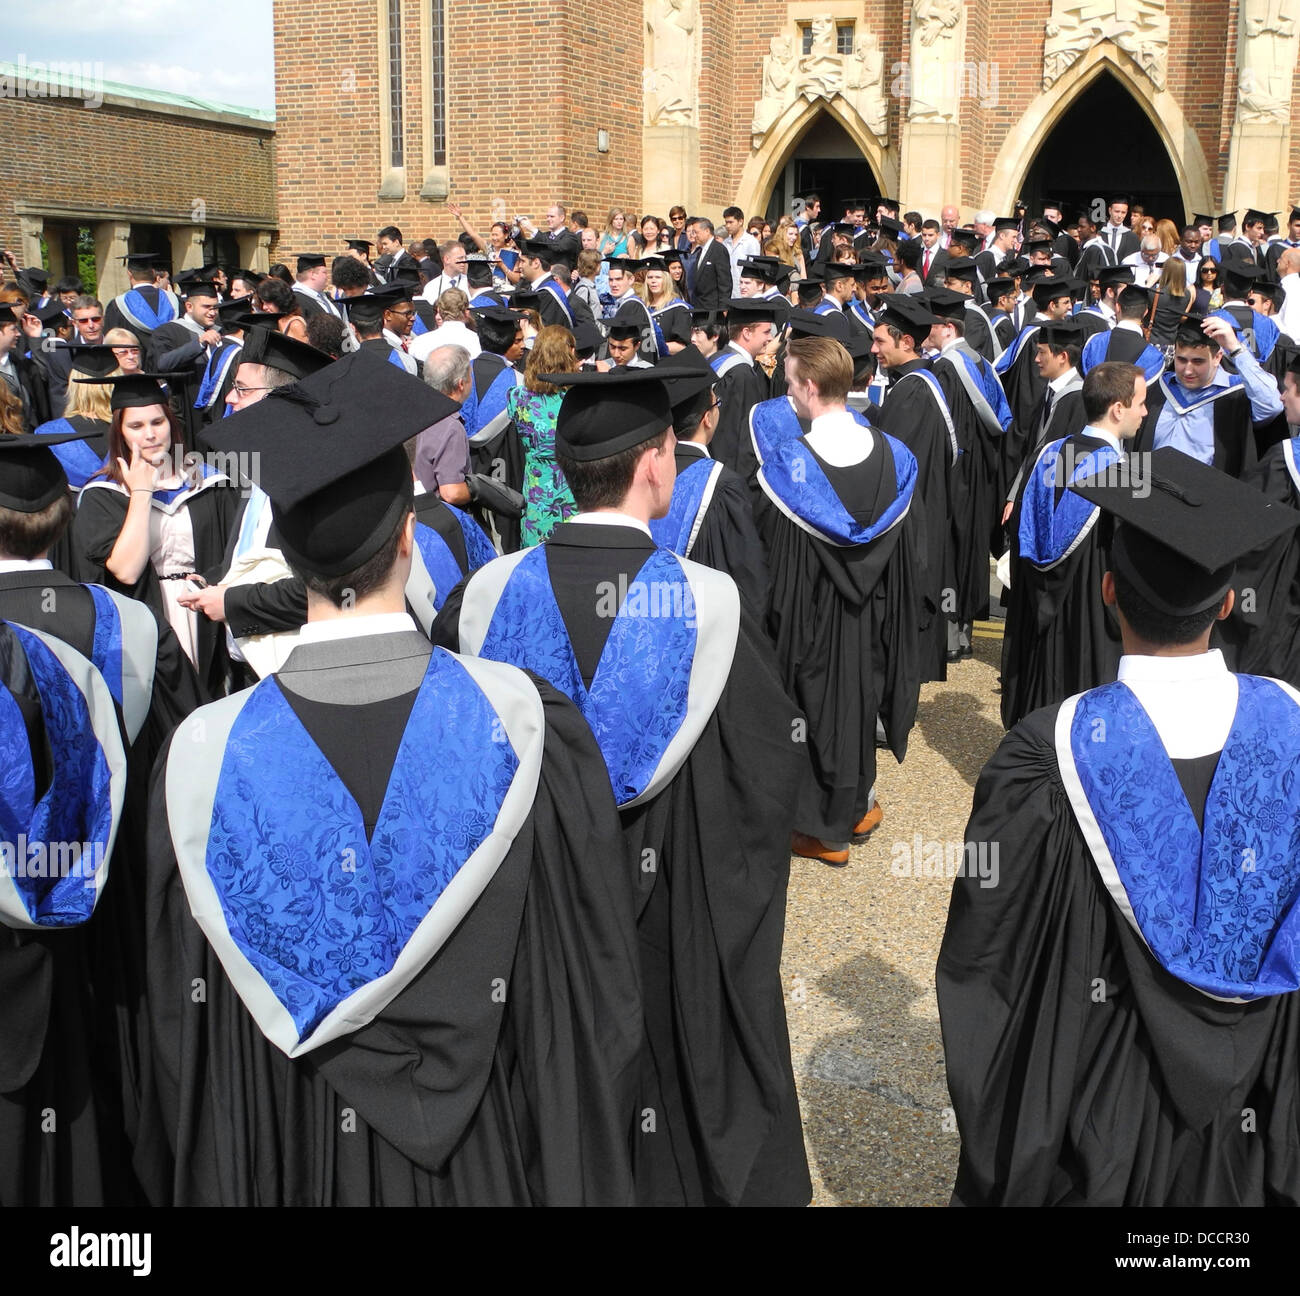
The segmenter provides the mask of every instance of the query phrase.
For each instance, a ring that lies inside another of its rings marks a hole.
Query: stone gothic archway
[[[1075,102],[1100,78],[1109,74],[1124,88],[1151,125],[1168,155],[1187,213],[1217,211],[1211,191],[1208,165],[1199,139],[1172,93],[1156,90],[1148,78],[1137,74],[1110,46],[1098,46],[1069,68],[1054,85],[1031,102],[1006,138],[998,154],[986,188],[985,203],[997,212],[1009,213],[1044,144]],[[1140,177],[1131,177],[1125,187],[1140,189]]]
[[[795,154],[801,141],[825,115],[841,127],[877,177],[883,193],[892,194],[897,192],[899,169],[894,149],[883,147],[859,115],[838,96],[833,98],[799,99],[788,107],[766,133],[760,147],[751,154],[741,175],[736,202],[745,212],[761,212],[765,210],[772,192],[787,164]],[[831,194],[829,200],[842,196]]]

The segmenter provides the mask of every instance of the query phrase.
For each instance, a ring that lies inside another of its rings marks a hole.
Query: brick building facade
[[[715,218],[728,203],[774,214],[802,187],[819,186],[830,201],[847,190],[888,193],[931,215],[945,202],[1006,212],[1017,197],[1081,202],[1121,186],[1166,215],[1244,207],[1289,208],[1300,163],[1290,124],[1300,0],[692,0],[653,0],[602,9],[568,0],[527,11],[471,0],[276,0],[279,251],[337,250],[337,240],[396,223],[408,237],[451,237],[459,228],[444,206],[449,195],[481,231],[490,220],[522,213],[537,219],[555,197],[602,220],[612,205],[664,214],[675,200]]]
[[[176,272],[214,260],[265,270],[275,231],[275,127],[271,115],[98,81],[74,65],[60,69],[31,65],[0,65],[0,167],[5,178],[0,197],[0,246],[14,251],[21,266],[45,265],[54,278],[77,271],[77,241],[87,229],[93,242],[96,289],[104,300],[128,287],[120,257],[130,250],[162,253]]]

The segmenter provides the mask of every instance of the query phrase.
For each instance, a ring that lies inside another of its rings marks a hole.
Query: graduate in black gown
[[[882,719],[889,748],[901,762],[915,715],[918,695],[914,571],[917,530],[909,514],[917,479],[917,461],[906,447],[845,406],[854,368],[845,347],[830,337],[791,340],[787,353],[788,397],[773,402],[753,424],[759,458],[757,519],[769,553],[772,586],[766,618],[786,688],[807,718],[811,769],[800,790],[792,846],[794,853],[835,865],[847,864],[850,842],[863,842],[884,818],[875,796],[877,716]],[[793,406],[783,424],[776,418],[788,404]],[[802,433],[796,414],[810,422]]]
[[[1009,733],[980,776],[936,974],[949,1087],[963,1144],[953,1201],[965,1205],[1227,1206],[1300,1204],[1300,970],[1296,929],[1300,922],[1300,804],[1291,787],[1300,753],[1300,694],[1262,676],[1234,675],[1208,643],[1212,625],[1230,609],[1235,556],[1300,523],[1299,516],[1179,452],[1155,450],[1143,490],[1100,482],[1077,487],[1090,503],[1118,517],[1104,595],[1120,617],[1124,646],[1118,680],[1032,714]]]
[[[259,454],[284,552],[309,585],[309,618],[302,640],[276,675],[200,711],[176,732],[156,771],[150,851],[150,992],[163,1126],[176,1154],[175,1202],[197,1204],[628,1204],[632,1197],[630,1154],[641,1031],[634,925],[634,878],[624,869],[617,817],[598,749],[576,709],[553,689],[513,668],[434,650],[405,613],[403,592],[415,547],[411,469],[401,443],[452,411],[450,401],[361,351],[223,422],[221,447]]]
[[[770,584],[763,545],[755,526],[749,488],[738,474],[712,458],[708,447],[718,423],[720,408],[713,371],[694,345],[690,346],[661,362],[658,369],[671,397],[675,448],[676,474],[672,502],[665,517],[651,520],[650,531],[656,543],[682,556],[731,575],[748,612],[760,621],[764,613]]]
[[[126,757],[115,702],[104,679],[91,662],[59,638],[15,623],[0,622],[0,753],[5,785],[0,811],[3,858],[0,873],[0,1189],[0,1205],[96,1206],[121,1199],[124,1188],[121,1097],[113,1064],[97,1052],[111,1007],[100,1001],[89,928],[101,918],[97,907],[111,879],[110,861],[120,825],[127,776]]]
[[[173,633],[144,604],[100,586],[82,586],[51,566],[48,556],[62,538],[74,513],[66,476],[52,450],[72,444],[74,433],[0,439],[0,618],[60,640],[89,660],[102,675],[115,705],[128,764],[121,824],[110,863],[110,881],[85,936],[90,983],[95,989],[94,1052],[106,1167],[115,1177],[115,1197],[123,1203],[142,1198],[158,1200],[170,1180],[169,1157],[150,1116],[151,1069],[143,1003],[145,938],[143,891],[147,792],[154,759],[173,728],[202,701],[196,674]]]
[[[711,455],[735,471],[747,477],[742,458],[750,408],[771,395],[768,375],[756,364],[756,358],[770,343],[778,314],[784,315],[773,302],[760,298],[733,298],[728,304],[728,344],[709,361],[717,377],[720,403],[719,423],[711,445]]]
[[[1002,721],[1008,729],[1032,711],[1113,679],[1119,655],[1118,624],[1101,597],[1101,582],[1108,564],[1109,530],[1098,509],[1065,488],[1099,471],[1125,472],[1124,461],[1145,412],[1145,382],[1136,366],[1112,362],[1097,366],[1083,383],[1082,398],[1087,424],[1080,433],[1047,444],[1027,468],[1009,521],[1011,584],[1008,591],[1002,660]]]
[[[947,630],[945,590],[951,565],[950,480],[958,455],[955,427],[942,387],[919,352],[939,317],[911,295],[888,295],[875,329],[873,347],[879,365],[888,370],[890,382],[882,406],[873,416],[875,424],[902,442],[917,460],[918,476],[911,509],[920,525],[920,555],[917,569],[920,682],[946,679]]]
[[[627,871],[639,887],[638,931],[646,1034],[634,1160],[639,1204],[803,1205],[811,1193],[789,1052],[780,971],[794,799],[808,759],[802,719],[782,688],[768,642],[746,615],[732,578],[655,546],[647,523],[669,509],[675,477],[670,401],[657,371],[625,369],[543,376],[568,387],[557,422],[556,454],[580,509],[539,547],[493,561],[453,591],[435,626],[435,641],[534,670],[577,702],[599,742],[623,822]]]
[[[196,669],[206,697],[226,693],[232,671],[223,628],[186,610],[179,598],[195,585],[189,578],[216,565],[225,547],[239,504],[239,493],[228,477],[204,461],[188,461],[181,451],[181,428],[153,374],[134,374],[95,380],[113,385],[112,420],[106,469],[89,480],[81,493],[72,531],[72,576],[141,600],[173,628]]]

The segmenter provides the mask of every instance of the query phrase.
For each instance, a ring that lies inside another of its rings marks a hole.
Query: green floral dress
[[[523,491],[526,503],[521,525],[521,542],[523,547],[531,547],[545,540],[557,524],[578,512],[573,495],[555,459],[554,444],[556,424],[563,393],[539,394],[517,385],[507,395],[507,412],[514,422],[524,453]]]

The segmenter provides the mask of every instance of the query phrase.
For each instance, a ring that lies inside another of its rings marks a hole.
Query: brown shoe
[[[829,865],[838,867],[848,864],[849,853],[847,849],[832,849],[818,839],[795,831],[792,835],[791,847],[792,853],[801,857],[819,860]]]
[[[883,819],[883,811],[878,803],[870,809],[858,824],[854,827],[851,840],[855,845],[864,843],[873,831],[879,826]]]

